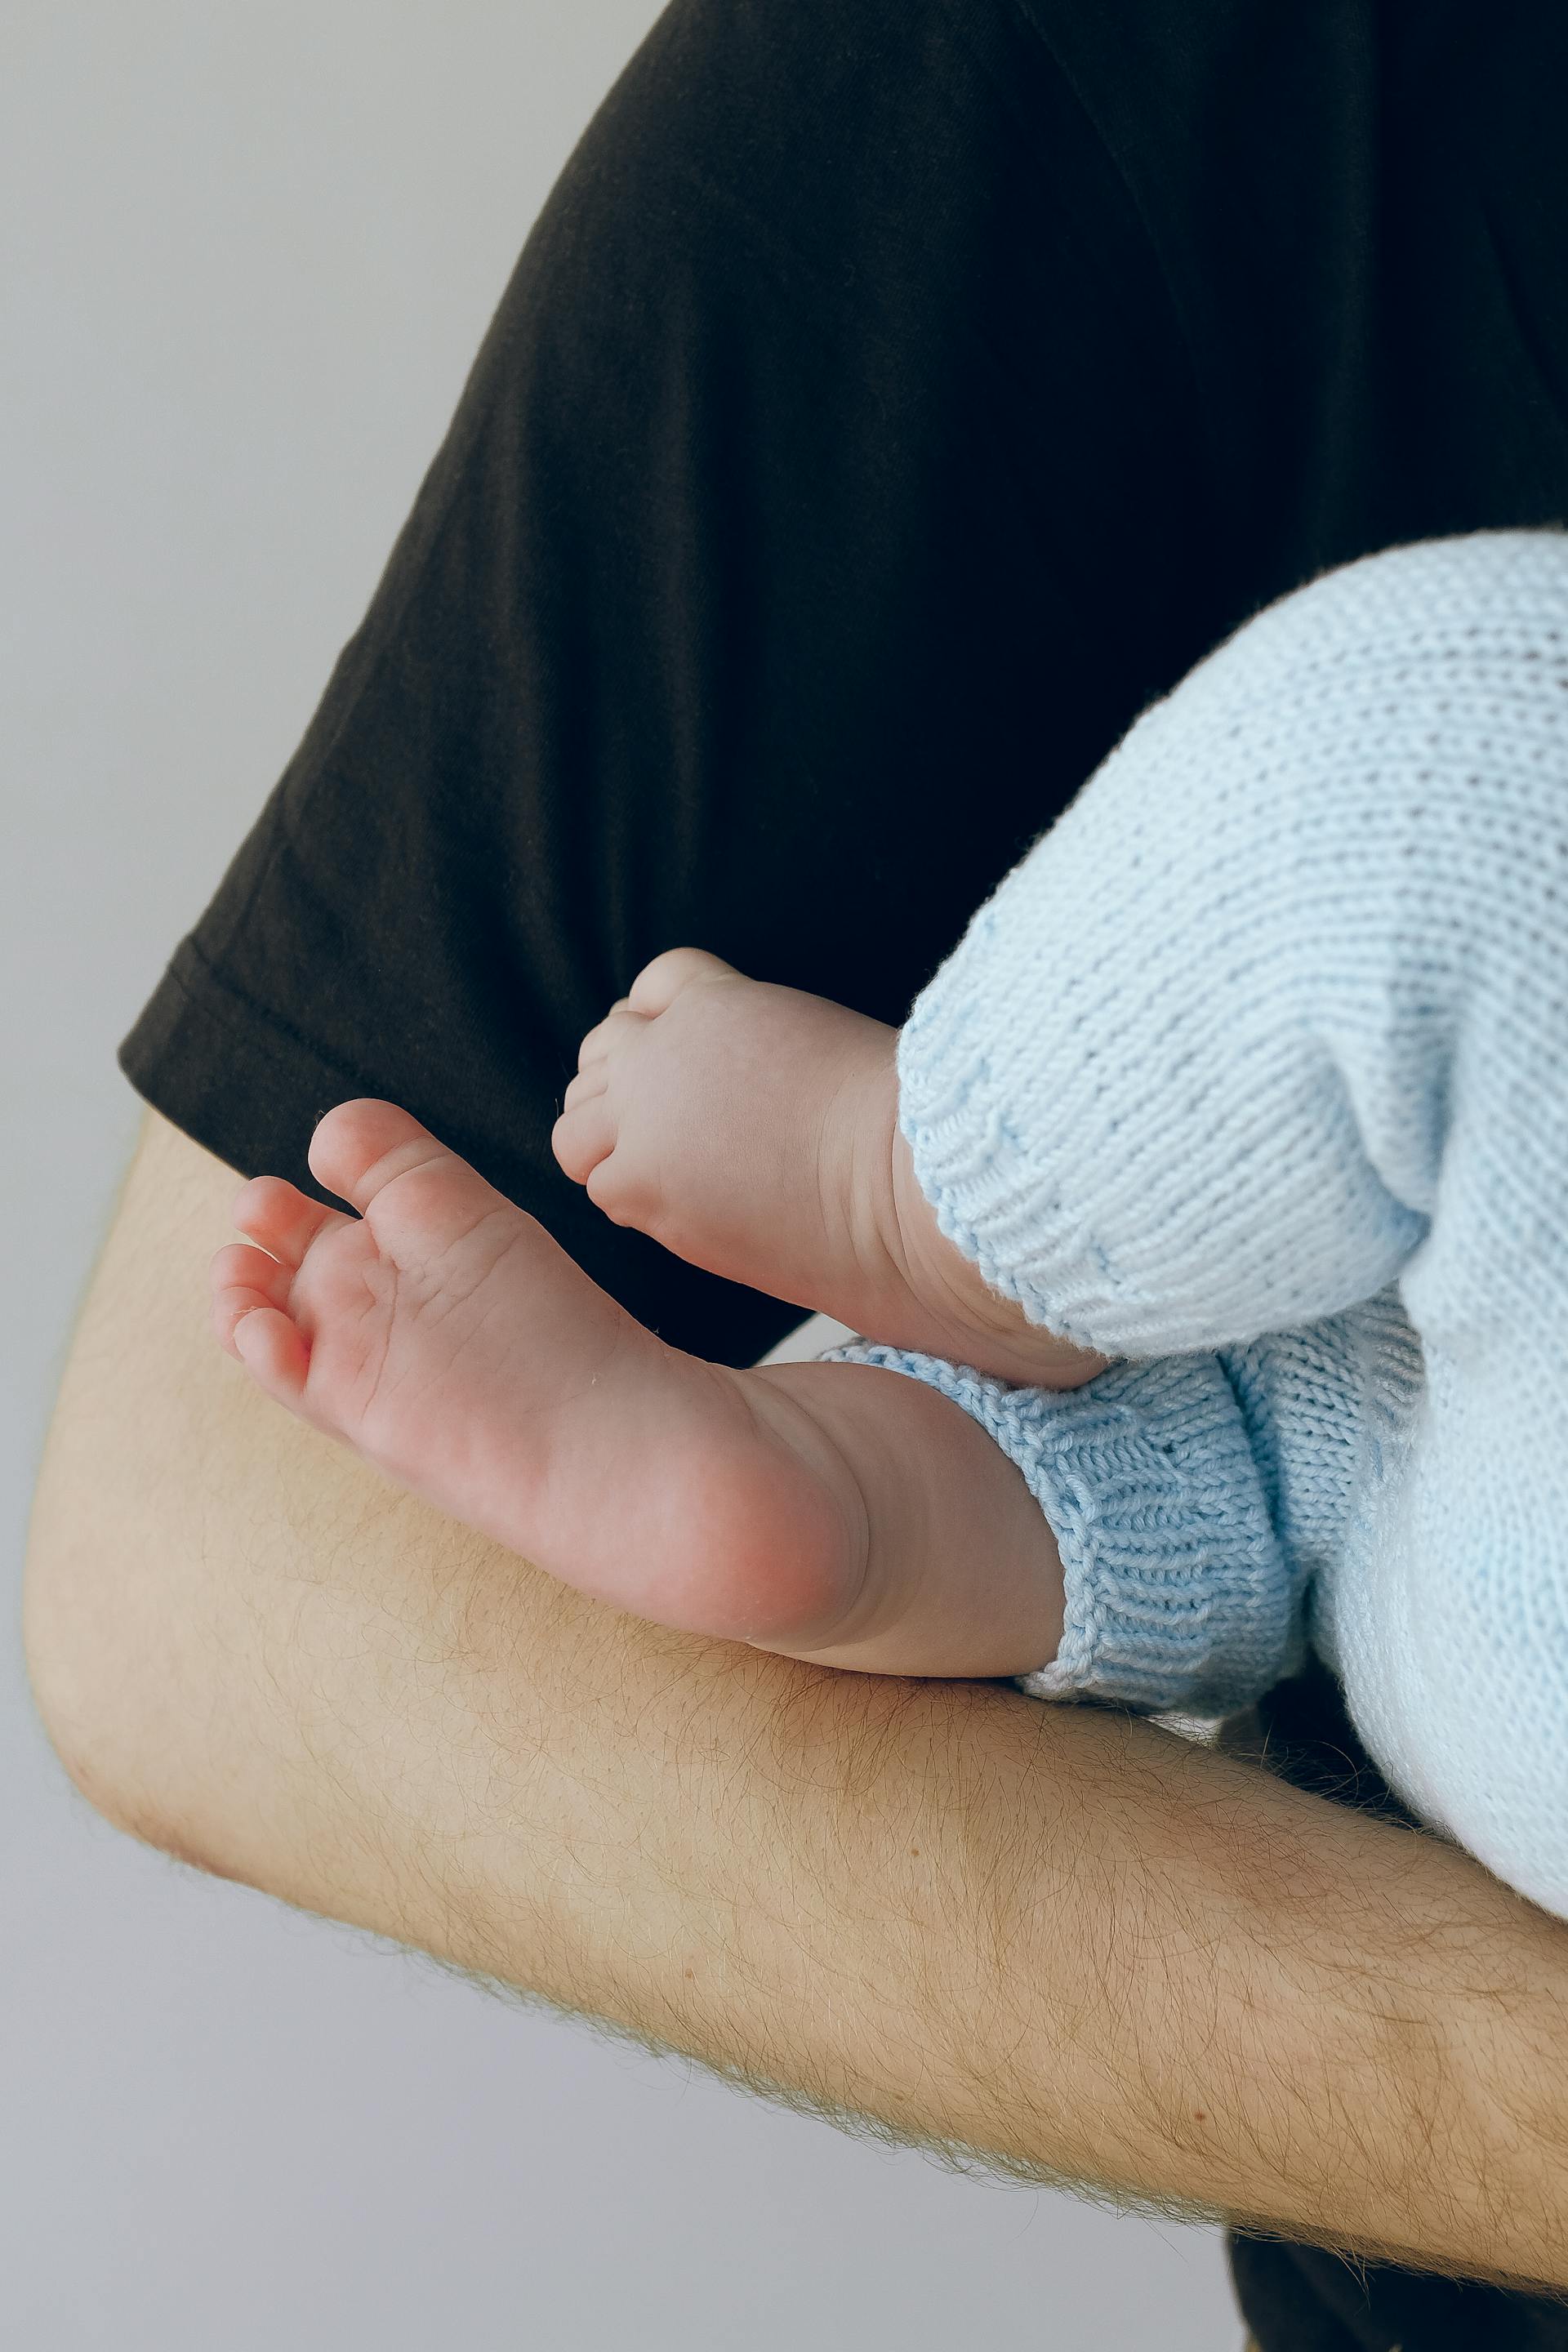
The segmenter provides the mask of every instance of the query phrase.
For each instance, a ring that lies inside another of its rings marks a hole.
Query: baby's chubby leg
[[[586,1039],[552,1141],[558,1161],[615,1222],[637,1228],[692,1264],[830,1315],[878,1341],[947,1359],[1030,1387],[1075,1388],[1107,1363],[1030,1323],[1017,1306],[988,1288],[971,1262],[942,1234],[914,1178],[910,1150],[898,1128],[897,1031],[837,1004],[793,989],[752,981],[710,953],[684,947],[661,953]]]
[[[846,1668],[913,1675],[1001,1676],[1030,1672],[1056,1655],[1063,1616],[1055,1542],[1019,1472],[959,1405],[921,1383],[867,1364],[821,1363],[729,1370],[665,1347],[591,1282],[542,1228],[397,1107],[369,1099],[341,1105],[320,1124],[310,1150],[312,1172],[359,1213],[324,1209],[279,1179],[258,1177],[237,1199],[236,1225],[248,1239],[219,1253],[213,1265],[213,1313],[218,1340],[270,1396],[426,1499],[584,1591],[654,1621]]]

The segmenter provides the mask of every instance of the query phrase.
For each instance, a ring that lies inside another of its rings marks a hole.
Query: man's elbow
[[[90,1802],[121,1829],[175,1851],[189,1843],[181,1832],[200,1738],[184,1718],[205,1699],[182,1561],[204,1547],[208,1509],[203,1498],[222,1438],[221,1365],[207,1326],[206,1270],[212,1248],[223,1241],[235,1174],[149,1113],[68,1352],[37,1479],[27,1545],[23,1615],[24,1650],[38,1714],[68,1774]]]
[[[108,1550],[97,1514],[72,1508],[70,1496],[61,1493],[53,1458],[59,1440],[69,1438],[56,1422],[35,1502],[26,1559],[23,1613],[24,1654],[38,1716],[62,1765],[78,1790],[115,1826],[151,1842],[163,1844],[152,1780],[155,1759],[148,1750],[143,1722],[132,1735],[123,1643],[112,1600],[125,1580],[127,1564]]]

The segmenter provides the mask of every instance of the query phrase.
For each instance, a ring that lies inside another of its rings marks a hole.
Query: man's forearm
[[[206,1256],[225,1239],[233,1174],[153,1121],[77,1338],[40,1487],[29,1580],[29,1645],[45,1718],[80,1782],[112,1818],[199,1864],[500,1978],[826,2109],[874,2116],[910,2137],[1430,2265],[1567,2284],[1568,1934],[1442,1844],[1310,1800],[1243,1764],[1103,1712],[1039,1707],[1007,1688],[845,1675],[639,1624],[565,1590],[403,1496],[269,1406],[209,1344],[204,1318]]]

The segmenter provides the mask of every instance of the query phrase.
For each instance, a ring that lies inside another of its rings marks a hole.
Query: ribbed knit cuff
[[[948,1396],[979,1423],[1020,1471],[1056,1538],[1065,1579],[1065,1625],[1058,1658],[1015,1680],[1029,1695],[1047,1699],[1098,1698],[1147,1711],[1222,1717],[1248,1705],[1274,1685],[1300,1647],[1297,1591],[1274,1533],[1233,1390],[1212,1355],[1114,1367],[1080,1390],[1062,1392],[1016,1387],[926,1355],[861,1341],[826,1353],[820,1360],[865,1363],[920,1380]]]
[[[1021,1139],[996,1070],[996,1005],[1012,1003],[1019,992],[1009,962],[1013,927],[994,904],[975,916],[964,941],[918,998],[899,1036],[900,1127],[910,1147],[914,1174],[943,1234],[974,1265],[990,1288],[1017,1304],[1030,1321],[1065,1339],[1110,1353],[1129,1351],[1129,1337],[1117,1328],[1118,1276],[1053,1177],[1047,1138]],[[1076,1103],[1062,1137],[1071,1136],[1075,1169],[1091,1151],[1089,1123],[1098,1106]]]

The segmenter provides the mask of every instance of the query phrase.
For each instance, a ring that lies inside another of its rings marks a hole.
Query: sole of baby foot
[[[540,1225],[395,1105],[365,1099],[339,1106],[318,1127],[309,1154],[313,1176],[357,1213],[326,1209],[275,1177],[248,1183],[235,1202],[236,1225],[247,1237],[213,1261],[213,1318],[217,1338],[265,1391],[314,1427],[345,1443],[401,1486],[585,1593],[671,1627],[775,1647],[828,1643],[862,1601],[867,1553],[866,1510],[852,1473],[791,1401],[756,1380],[668,1349],[597,1287]]]
[[[1068,1389],[1092,1378],[1107,1362],[1030,1324],[1018,1307],[994,1293],[941,1229],[917,1182],[898,1120],[897,1030],[821,997],[751,979],[706,951],[679,948],[656,958],[584,1043],[552,1142],[563,1168],[614,1221],[640,1230],[685,1260],[846,1324],[869,1339],[962,1361],[1010,1381]]]

